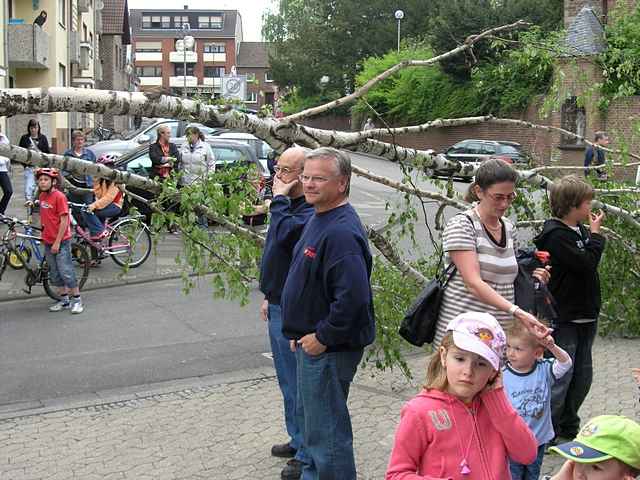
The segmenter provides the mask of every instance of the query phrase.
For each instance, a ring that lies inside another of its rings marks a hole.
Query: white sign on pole
[[[246,99],[247,81],[247,75],[226,75],[222,77],[222,98],[235,99],[244,101]]]

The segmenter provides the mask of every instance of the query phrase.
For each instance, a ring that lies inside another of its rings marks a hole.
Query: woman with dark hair
[[[448,323],[459,314],[470,311],[488,312],[496,318],[505,329],[515,319],[520,321],[540,339],[548,334],[548,328],[543,325],[532,315],[515,305],[514,282],[518,272],[516,257],[516,233],[514,224],[504,216],[516,196],[515,186],[519,175],[514,169],[502,160],[493,159],[483,162],[478,169],[465,199],[475,204],[472,208],[450,219],[443,233],[443,249],[445,253],[445,264],[454,263],[456,271],[445,289],[437,326],[435,343],[439,344],[443,337]],[[536,269],[533,276],[546,283],[550,274],[544,269]]]
[[[2,197],[0,200],[0,214],[4,214],[8,205],[13,192],[10,175],[11,169],[10,159],[0,155],[0,188],[2,191]],[[0,144],[4,144],[9,145],[10,143],[6,135],[2,132],[0,127]]]
[[[51,153],[48,141],[45,135],[41,134],[41,128],[39,122],[35,118],[28,121],[28,132],[21,137],[19,143],[20,147],[33,150],[44,153]],[[33,198],[36,188],[36,184],[33,167],[24,166],[24,189],[25,201],[31,202],[35,199]]]

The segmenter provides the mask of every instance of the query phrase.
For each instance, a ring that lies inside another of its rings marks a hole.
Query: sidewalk
[[[278,479],[285,460],[270,457],[270,445],[286,440],[283,430],[282,402],[276,382],[267,369],[254,372],[245,372],[232,379],[189,379],[157,386],[156,390],[138,391],[103,392],[97,400],[69,399],[50,406],[45,414],[43,409],[0,414],[0,478],[7,480],[168,479]],[[351,391],[350,402],[359,479],[383,479],[401,407],[417,390],[424,377],[425,357],[421,355],[409,359],[416,378],[413,384],[404,381],[398,372],[379,373],[370,369],[360,370]],[[632,364],[639,364],[640,340],[598,340],[595,345],[595,373],[594,384],[582,410],[583,420],[602,413],[621,414],[637,419],[640,414],[637,389],[633,384],[629,370]],[[543,469],[546,474],[554,471],[561,463],[556,456],[546,456]]]
[[[155,280],[179,277],[182,270],[175,262],[175,257],[183,251],[180,235],[168,234],[159,240],[156,249],[142,266],[136,268],[132,268],[125,274],[122,267],[117,266],[111,259],[107,258],[102,261],[99,267],[91,269],[83,291],[113,286],[138,283]],[[31,296],[22,290],[26,287],[24,282],[25,274],[24,270],[15,271],[8,267],[0,283],[0,302],[7,300],[23,299],[46,295],[41,286],[34,286]],[[5,215],[22,219],[26,219],[26,210],[24,206],[23,181],[22,167],[13,166],[12,183],[14,192]],[[6,227],[0,223],[0,233],[4,232]]]

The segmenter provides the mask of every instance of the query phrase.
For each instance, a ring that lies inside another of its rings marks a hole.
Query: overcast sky
[[[239,10],[243,21],[243,39],[246,41],[261,41],[261,24],[262,14],[271,7],[276,5],[277,0],[166,0],[128,0],[129,9],[159,8],[166,9],[182,9],[185,4],[191,9],[206,9],[210,10],[223,9]]]

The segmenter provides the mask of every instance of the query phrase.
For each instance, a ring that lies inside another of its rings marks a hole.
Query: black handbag
[[[457,270],[455,264],[451,263],[439,276],[429,282],[423,289],[413,304],[406,313],[399,329],[399,333],[405,340],[413,345],[420,347],[427,343],[432,343],[435,337],[438,317],[444,291],[448,283],[455,274]]]

